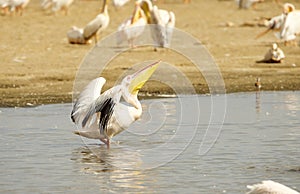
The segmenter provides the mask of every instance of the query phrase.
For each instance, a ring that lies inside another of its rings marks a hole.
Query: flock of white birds
[[[175,26],[175,14],[171,11],[159,9],[151,0],[136,0],[133,13],[122,23],[118,26],[118,44],[126,40],[130,47],[134,47],[134,40],[143,33],[144,27],[148,24],[155,24],[156,27],[151,30],[151,34],[155,44],[159,47],[165,47],[169,44],[172,34],[172,30]],[[104,105],[111,108],[122,106],[113,101],[108,101],[108,99],[113,99],[110,92],[106,92],[105,95],[100,95],[101,89],[105,82],[105,78],[99,78],[92,81],[86,90],[81,94],[81,98],[74,106],[72,113],[72,118],[75,123],[81,124],[82,120],[86,120],[98,115],[94,107],[103,108]],[[277,38],[282,40],[287,44],[296,40],[296,34],[300,34],[300,10],[297,10],[294,5],[287,3],[283,5],[283,10],[281,14],[272,18],[268,21],[267,30],[259,34],[257,39],[270,31],[274,31]],[[103,0],[103,6],[101,12],[83,28],[73,26],[67,34],[69,43],[76,44],[86,44],[91,43],[94,37],[96,43],[99,34],[109,26],[110,19],[108,9],[108,4],[110,0]],[[137,92],[156,69],[157,62],[131,76],[127,77],[117,89],[118,96],[125,94],[125,97],[134,102],[133,104],[140,116],[141,107],[137,97]],[[298,194],[300,193],[288,187],[276,182],[268,180],[251,186],[246,187],[251,190],[246,194]],[[0,4],[2,15],[6,15],[10,13],[15,13],[22,15],[24,9],[31,0],[0,0]],[[90,138],[94,138],[99,139],[109,145],[109,139],[107,135],[113,136],[123,130],[122,126],[118,131],[107,131],[105,136],[102,137],[98,127],[97,119],[93,119],[94,123],[89,125],[94,127],[91,133],[78,130],[77,134]],[[41,7],[44,9],[52,8],[52,12],[55,13],[60,10],[64,10],[68,15],[68,9],[74,0],[41,0]],[[263,0],[236,0],[240,8],[248,8],[258,3],[263,2]],[[121,7],[131,0],[111,0],[114,7]],[[90,98],[94,99],[96,105],[101,104],[101,106],[92,106],[90,100],[87,102],[85,101]],[[144,79],[143,84],[136,83],[136,79]],[[273,43],[272,47],[273,51],[278,49],[277,45]],[[96,82],[99,86],[96,93],[94,86]],[[183,0],[184,3],[190,3],[192,0]],[[136,119],[135,117],[129,121],[133,123]],[[134,109],[133,106],[125,109]],[[86,111],[89,115],[85,116]]]
[[[160,9],[150,0],[136,0],[135,3],[135,7],[133,12],[124,22],[119,25],[118,30],[117,43],[119,44],[125,41],[127,41],[130,47],[134,47],[134,40],[142,34],[146,25],[149,24],[155,24],[151,28],[151,33],[154,43],[158,47],[165,47],[169,45],[173,30],[175,26],[175,14],[171,11]],[[108,0],[104,0],[102,10],[98,15],[83,28],[80,28],[76,26],[72,27],[67,34],[68,39],[69,43],[76,44],[86,44],[91,43],[93,37],[97,43],[99,34],[108,27],[110,20],[108,9]],[[124,1],[117,3],[116,1],[112,4],[119,6],[124,4],[128,1]]]

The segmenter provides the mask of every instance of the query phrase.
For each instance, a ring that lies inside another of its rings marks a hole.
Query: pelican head
[[[137,96],[138,92],[149,79],[153,73],[154,73],[158,66],[160,62],[161,61],[158,61],[145,67],[135,73],[131,75],[126,76],[122,81],[122,83],[121,85],[125,87],[122,87],[128,91],[123,91],[125,92],[131,94],[129,95]]]

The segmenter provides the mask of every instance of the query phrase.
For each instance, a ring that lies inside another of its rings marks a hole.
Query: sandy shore
[[[82,27],[97,15],[103,1],[76,0],[70,8],[70,13],[66,16],[59,12],[55,17],[41,10],[39,0],[32,0],[22,16],[1,16],[0,43],[1,72],[0,77],[0,93],[1,99],[0,106],[26,106],[39,104],[71,102],[74,79],[82,61],[94,45],[72,45],[67,42],[66,34],[72,25]],[[201,0],[195,0],[190,4],[182,4],[180,0],[169,0],[164,4],[158,4],[161,8],[171,10],[176,14],[176,27],[189,33],[203,43],[212,56],[219,67],[225,83],[227,93],[233,92],[256,91],[254,84],[257,76],[261,78],[263,90],[300,90],[300,46],[285,46],[279,41],[279,45],[285,53],[286,57],[283,63],[275,64],[256,63],[257,60],[261,60],[272,43],[278,41],[272,32],[255,41],[254,36],[266,29],[257,25],[249,26],[242,26],[246,22],[257,24],[256,18],[263,17],[272,17],[281,13],[281,9],[271,0],[257,5],[257,9],[239,10],[233,1]],[[113,85],[123,72],[139,60],[149,60],[157,58],[172,64],[185,74],[192,83],[197,93],[209,93],[205,79],[201,77],[191,62],[182,56],[166,49],[160,49],[156,53],[150,48],[136,49],[126,52],[114,59],[101,75],[107,78],[107,88]],[[103,37],[115,32],[119,24],[133,12],[133,1],[120,9],[109,8],[111,22],[108,29],[103,33]],[[164,84],[154,82],[145,86],[141,92],[160,94],[167,94],[172,93],[172,89]],[[295,4],[300,9],[300,1],[289,1]],[[227,26],[228,22],[234,25]]]

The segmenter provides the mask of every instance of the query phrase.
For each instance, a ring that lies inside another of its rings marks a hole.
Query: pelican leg
[[[107,145],[108,150],[110,147],[110,139],[102,138],[100,138],[100,141]]]

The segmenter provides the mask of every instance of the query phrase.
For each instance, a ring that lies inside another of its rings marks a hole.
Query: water
[[[97,141],[88,141],[70,133],[75,127],[70,120],[71,104],[64,104],[48,105],[31,108],[0,108],[0,130],[1,162],[0,193],[52,193],[56,192],[67,193],[146,193],[243,193],[247,191],[246,185],[270,179],[300,190],[300,121],[299,117],[300,109],[300,92],[262,92],[260,93],[245,93],[222,95],[213,97],[207,96],[186,96],[179,98],[156,99],[142,101],[144,109],[143,118],[132,126],[128,131],[122,133],[115,137],[109,151]]]

